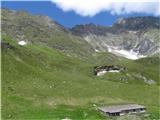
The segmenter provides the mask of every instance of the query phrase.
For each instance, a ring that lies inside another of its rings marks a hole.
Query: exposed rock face
[[[112,26],[120,29],[130,30],[134,31],[141,30],[151,29],[153,29],[151,28],[156,29],[154,28],[159,29],[160,25],[159,22],[160,22],[158,17],[146,16],[148,17],[131,17],[126,19],[122,18],[121,18]]]
[[[126,70],[126,68],[125,67],[110,65],[112,66],[95,66],[94,69],[94,75],[101,76],[105,74],[107,72],[118,72]]]
[[[135,53],[136,53],[137,57],[138,58],[142,58],[138,56],[148,56],[153,55],[159,52],[160,50],[159,51],[160,46],[158,40],[159,42],[160,37],[159,36],[159,31],[160,25],[159,18],[155,17],[131,17],[133,18],[122,19],[122,18],[115,23],[114,23],[112,27],[108,27],[91,24],[82,25],[78,25],[72,28],[71,30],[74,35],[81,36],[91,45],[95,51],[102,52],[100,51],[106,52],[104,51],[112,52],[108,50],[111,48],[114,48],[114,50],[122,50],[130,52],[131,51]]]

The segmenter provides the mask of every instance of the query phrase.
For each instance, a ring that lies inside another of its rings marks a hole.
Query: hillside
[[[131,103],[143,104],[147,109],[148,116],[127,116],[119,119],[139,119],[146,120],[159,119],[159,100],[157,99],[159,96],[159,63],[160,59],[157,55],[136,60],[132,60],[121,57],[106,51],[102,52],[96,52],[91,44],[84,40],[82,36],[73,35],[70,30],[65,28],[54,21],[50,21],[50,18],[43,16],[35,15],[31,15],[25,12],[21,12],[4,9],[2,11],[2,33],[1,48],[2,60],[1,58],[2,66],[1,70],[2,78],[2,119],[36,119],[61,120],[67,118],[72,120],[76,119],[99,120],[97,119],[103,120],[118,119],[120,118],[109,118],[100,113],[97,109],[100,106],[107,105]],[[119,65],[127,68],[125,71],[118,73],[108,73],[103,76],[95,76],[92,69],[96,66],[101,66],[103,65]],[[24,41],[28,44],[23,45],[19,45],[19,41]],[[146,34],[147,37],[155,38],[155,35]],[[108,32],[107,32],[107,34],[113,34]]]
[[[51,48],[59,50],[65,52],[69,54],[83,56],[90,54],[94,51],[93,50],[89,44],[85,41],[78,37],[71,35],[69,31],[62,26],[56,22],[52,20],[48,17],[47,16],[37,15],[35,16],[23,11],[13,11],[15,10],[2,9],[2,14],[1,18],[2,24],[2,34],[9,36],[17,41],[24,41],[28,43],[29,44],[37,44],[39,43],[47,46]]]

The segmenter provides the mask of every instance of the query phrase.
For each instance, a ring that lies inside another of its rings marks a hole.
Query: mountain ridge
[[[137,53],[137,59],[142,57],[138,57],[138,55],[141,56],[148,56],[153,55],[157,53],[159,53],[160,49],[158,48],[160,47],[158,43],[159,39],[159,29],[160,25],[159,18],[157,17],[146,16],[144,17],[133,17],[124,19],[117,20],[112,26],[108,27],[97,25],[92,24],[78,25],[70,29],[74,35],[80,36],[85,39],[88,43],[90,43],[95,50],[96,51],[109,51],[107,52],[119,50],[120,51],[124,51],[128,52],[127,54],[133,55],[132,53],[133,51],[135,56]],[[153,34],[155,35],[153,37],[152,33]]]
[[[14,39],[18,41],[22,40],[27,41],[31,43],[40,43],[45,44],[50,47],[70,54],[85,56],[86,52],[87,54],[86,56],[94,54],[96,52],[111,52],[116,55],[128,58],[138,59],[142,57],[150,56],[155,55],[160,52],[160,45],[158,44],[159,40],[159,27],[160,25],[158,17],[144,16],[146,17],[137,17],[125,18],[117,20],[112,26],[108,26],[96,25],[92,23],[83,25],[77,25],[70,29],[66,28],[58,23],[47,16],[37,15],[32,15],[27,13],[27,12],[4,9],[2,9],[2,34],[7,34],[14,38]]]
[[[18,42],[21,41],[25,41],[29,43],[30,44],[44,44],[52,48],[52,49],[56,49],[69,54],[75,55],[85,56],[85,54],[90,54],[94,51],[93,50],[87,42],[83,40],[79,37],[71,35],[69,31],[61,25],[54,21],[48,17],[45,16],[28,14],[29,13],[25,12],[14,11],[6,9],[2,9],[2,34],[10,36],[12,38]]]

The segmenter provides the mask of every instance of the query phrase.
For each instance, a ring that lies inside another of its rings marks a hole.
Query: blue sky
[[[22,2],[18,1],[3,1],[1,5],[3,8],[7,8],[17,10],[21,10],[26,11],[32,14],[40,14],[45,15],[50,17],[54,20],[66,27],[71,27],[77,24],[83,24],[92,23],[100,25],[106,25],[104,26],[112,25],[118,18],[123,17],[140,16],[148,16],[153,14],[140,13],[136,13],[122,14],[118,15],[116,14],[111,14],[111,12],[107,11],[103,12],[105,11],[100,12],[95,15],[91,17],[92,16],[85,16],[78,14],[73,10],[70,10],[66,12],[59,7],[53,2],[47,1],[26,1]]]

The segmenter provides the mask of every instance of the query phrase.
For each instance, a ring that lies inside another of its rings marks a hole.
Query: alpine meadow
[[[159,56],[160,52],[160,36],[159,32],[160,28],[160,21],[159,16],[135,16],[120,18],[115,21],[110,26],[100,25],[92,23],[80,24],[75,25],[69,28],[62,25],[57,21],[45,15],[35,14],[21,10],[14,10],[7,8],[1,8],[1,97],[1,112],[3,120],[160,120],[160,69],[159,70],[160,60]],[[137,104],[145,106],[147,112],[140,114],[132,114],[113,116],[109,116],[100,111],[99,108],[103,106],[122,105],[125,104]]]

